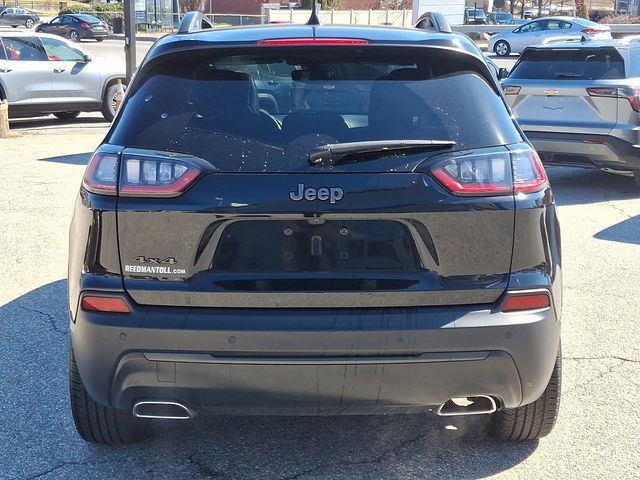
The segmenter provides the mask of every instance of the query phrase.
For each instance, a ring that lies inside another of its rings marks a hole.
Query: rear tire
[[[513,409],[504,409],[492,414],[491,435],[501,440],[510,440],[514,441],[535,440],[547,436],[552,430],[556,422],[559,410],[561,389],[561,349],[559,349],[555,365],[549,382],[541,397],[532,403]]]
[[[511,53],[511,49],[509,44],[505,41],[501,40],[496,43],[494,47],[494,51],[497,55],[502,57],[507,56]]]
[[[103,102],[101,110],[103,116],[107,121],[112,122],[117,112],[115,110],[115,97],[117,93],[118,89],[117,83],[113,83],[108,86],[106,90],[103,98]]]
[[[72,345],[69,349],[69,381],[71,409],[76,428],[81,437],[88,442],[107,445],[114,445],[131,443],[139,441],[148,436],[150,429],[150,420],[138,418],[131,413],[103,406],[95,402],[89,395],[84,386],[78,371]]]
[[[634,178],[635,184],[638,189],[640,189],[640,170],[635,170],[634,173]]]
[[[25,22],[25,27],[28,29],[34,28],[33,27],[35,23],[33,19],[27,19]]]
[[[73,42],[78,42],[80,41],[80,37],[77,31],[73,30],[72,29],[69,33],[69,39]]]
[[[97,37],[99,38],[96,38],[96,41],[99,43],[103,41],[105,39],[101,37]]]
[[[53,113],[54,116],[62,120],[69,120],[77,118],[81,112],[79,111],[68,111],[66,112],[59,112]]]

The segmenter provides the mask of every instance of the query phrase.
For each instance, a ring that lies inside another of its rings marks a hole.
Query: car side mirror
[[[501,67],[498,71],[498,79],[501,80],[506,79],[509,75],[509,71],[507,68]]]
[[[92,61],[92,57],[88,54],[84,54],[83,59],[84,57],[84,63],[88,63]]]

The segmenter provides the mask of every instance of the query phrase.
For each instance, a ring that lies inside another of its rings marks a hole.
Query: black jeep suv
[[[189,419],[202,410],[218,413],[313,415],[434,411],[440,415],[489,414],[495,436],[515,440],[539,438],[551,432],[559,407],[561,278],[559,233],[554,198],[538,156],[511,117],[500,88],[477,47],[464,35],[412,29],[319,25],[277,25],[242,28],[186,30],[156,42],[135,76],[117,118],[86,169],[70,230],[69,301],[71,334],[70,369],[71,407],[78,432],[87,441],[110,444],[134,441],[145,436],[151,418]]]

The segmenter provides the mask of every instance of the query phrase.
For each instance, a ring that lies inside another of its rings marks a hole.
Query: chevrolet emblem
[[[559,92],[558,90],[554,89],[548,89],[544,91],[544,94],[547,96],[554,96],[558,94]]]

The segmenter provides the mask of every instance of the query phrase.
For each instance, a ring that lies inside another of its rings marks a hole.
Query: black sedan
[[[107,23],[93,16],[84,14],[63,14],[51,20],[50,22],[39,25],[36,29],[37,32],[41,32],[53,34],[65,37],[75,42],[85,39],[95,39],[99,42],[108,37],[109,32]]]
[[[15,28],[19,26],[24,26],[29,29],[33,27],[40,19],[36,13],[21,7],[16,7],[0,6],[0,25],[9,25]]]

